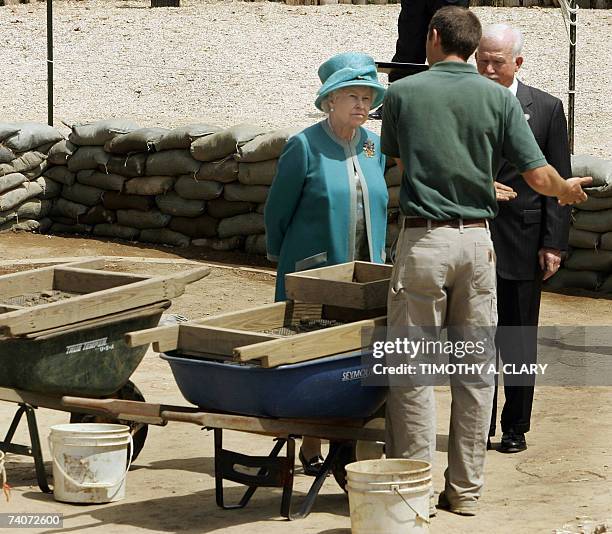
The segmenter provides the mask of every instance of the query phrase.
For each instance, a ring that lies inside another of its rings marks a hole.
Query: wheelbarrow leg
[[[39,435],[36,418],[33,406],[24,403],[19,405],[18,409],[14,416],[8,431],[3,442],[0,443],[0,450],[16,454],[33,457],[35,465],[35,469],[38,485],[41,491],[45,493],[51,493],[52,491],[48,485],[40,443]],[[31,445],[30,447],[22,445],[12,444],[12,440],[23,415],[25,413],[27,422]]]
[[[322,465],[319,473],[312,484],[299,510],[294,513],[291,510],[291,495],[286,501],[284,492],[281,507],[281,515],[290,520],[297,520],[305,518],[309,515],[320,490],[326,478],[332,471],[334,463],[339,456],[342,450],[348,444],[331,441],[329,452]]]
[[[294,451],[294,439],[278,439],[268,457],[247,456],[223,449],[222,442],[222,429],[214,428],[215,448],[215,493],[217,505],[224,509],[236,509],[245,507],[248,503],[258,487],[283,487],[283,500],[288,491],[290,501],[293,482],[293,472],[294,456],[279,459],[278,455],[285,444]],[[238,503],[231,505],[226,505],[224,500],[223,479],[234,481],[249,487]],[[248,468],[259,468],[256,474],[250,474],[235,468],[236,465]]]

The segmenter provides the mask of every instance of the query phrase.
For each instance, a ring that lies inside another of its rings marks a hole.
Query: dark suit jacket
[[[541,272],[538,262],[538,250],[543,247],[567,250],[571,208],[559,206],[556,198],[542,196],[531,189],[513,166],[505,161],[500,168],[496,180],[511,187],[518,193],[514,200],[499,203],[499,213],[491,224],[492,237],[497,257],[497,272],[500,277],[512,280],[535,280]],[[532,131],[547,161],[565,178],[572,176],[566,119],[561,101],[545,92],[518,82],[517,95]]]

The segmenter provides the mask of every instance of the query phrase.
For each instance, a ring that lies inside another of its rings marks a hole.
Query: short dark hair
[[[473,12],[466,8],[455,6],[445,6],[437,11],[432,18],[429,25],[428,34],[430,38],[433,29],[436,29],[440,37],[442,49],[446,54],[455,54],[467,61],[477,48],[482,34],[482,28],[479,20]]]

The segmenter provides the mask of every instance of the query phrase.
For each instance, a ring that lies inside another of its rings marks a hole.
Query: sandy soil
[[[116,117],[131,118],[143,126],[176,126],[199,120],[227,126],[245,121],[276,127],[308,125],[323,117],[312,105],[319,84],[316,74],[317,66],[334,53],[349,50],[365,50],[378,60],[389,60],[394,52],[399,5],[375,6],[287,6],[280,3],[183,0],[182,7],[149,9],[149,0],[89,0],[54,2],[55,88],[55,121],[77,122]],[[0,8],[0,63],[3,69],[0,78],[0,120],[36,120],[46,122],[46,10],[43,2]],[[612,16],[611,10],[580,10],[577,51],[576,153],[586,152],[607,157],[612,156],[612,99],[608,96],[612,75],[612,42],[609,38]],[[523,81],[555,94],[566,101],[569,46],[559,9],[473,8],[484,24],[507,21],[524,30],[526,62],[520,74]],[[378,129],[377,121],[369,126]]]
[[[195,532],[260,533],[313,532],[329,534],[350,534],[347,498],[331,478],[325,482],[312,514],[304,520],[288,524],[279,518],[280,492],[274,489],[259,489],[250,505],[244,510],[224,511],[215,506],[212,433],[188,424],[172,423],[165,427],[151,427],[145,448],[128,475],[127,499],[114,504],[77,506],[59,503],[37,489],[31,459],[11,455],[6,469],[13,489],[10,503],[0,501],[0,512],[63,512],[65,528],[48,532],[97,532],[124,534],[130,532]],[[547,532],[579,516],[590,516],[600,521],[612,517],[611,450],[612,388],[570,388],[549,387],[536,389],[533,430],[528,435],[529,449],[522,454],[507,456],[491,450],[487,455],[486,484],[480,515],[473,519],[440,512],[430,528],[432,533],[460,533],[505,534]],[[176,249],[150,249],[83,239],[37,236],[1,236],[0,241],[1,272],[25,267],[24,261],[46,261],[51,256],[118,255],[135,259],[113,261],[114,268],[131,272],[164,273],[189,268]],[[249,267],[234,268],[235,257],[219,258],[210,276],[189,286],[185,294],[174,301],[171,311],[191,318],[263,304],[273,300],[274,274]],[[571,324],[610,323],[610,300],[545,293],[542,312],[543,324]],[[166,363],[150,351],[132,377],[149,401],[185,405]],[[449,391],[445,388],[438,389],[438,449],[434,474],[436,490],[441,488],[448,427]],[[272,445],[271,439],[230,431],[225,438],[225,447],[247,454],[267,454]],[[68,421],[67,413],[41,409],[37,410],[41,435],[44,441],[51,425]],[[296,503],[300,502],[311,481],[298,467],[295,485]],[[1,402],[0,419],[7,425],[17,405]],[[228,483],[228,500],[237,500],[242,493]],[[20,443],[28,443],[24,428],[19,430]],[[141,256],[153,257],[153,263],[142,263]],[[16,267],[9,265],[13,260],[22,260]],[[45,444],[45,459],[51,459]]]

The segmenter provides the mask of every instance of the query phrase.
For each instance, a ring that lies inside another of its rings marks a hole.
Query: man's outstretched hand
[[[571,205],[583,202],[588,198],[582,188],[592,184],[592,177],[574,177],[566,180],[567,187],[565,192],[557,198],[560,205]]]

